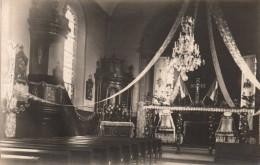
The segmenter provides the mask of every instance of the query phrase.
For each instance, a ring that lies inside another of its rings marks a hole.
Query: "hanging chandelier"
[[[181,26],[182,27],[180,35],[178,41],[174,43],[174,46],[172,56],[170,62],[170,66],[177,69],[182,77],[183,80],[187,82],[188,78],[186,74],[188,72],[193,71],[203,64],[204,66],[205,61],[201,59],[200,51],[199,50],[199,46],[195,43],[194,34],[194,20],[191,16],[186,16],[186,17],[182,19]]]

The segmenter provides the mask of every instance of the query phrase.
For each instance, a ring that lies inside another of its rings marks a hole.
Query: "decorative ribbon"
[[[212,27],[212,23],[211,16],[210,7],[208,4],[207,9],[207,20],[209,35],[210,46],[212,58],[218,82],[219,82],[220,88],[225,99],[230,107],[235,107],[235,105],[232,100],[229,94],[225,85],[225,83],[223,79],[222,73],[220,68],[219,63],[217,56],[214,40],[213,32]]]
[[[260,84],[242,57],[240,52],[230,31],[226,21],[224,18],[223,12],[221,10],[215,2],[215,9],[211,3],[213,3],[213,1],[210,1],[210,3],[214,18],[219,31],[222,38],[231,55],[238,66],[244,75],[260,90]]]
[[[142,72],[129,84],[124,88],[115,94],[107,98],[102,100],[95,103],[92,104],[94,104],[106,101],[119,95],[130,88],[131,87],[135,84],[146,74],[159,58],[166,48],[170,42],[174,35],[177,29],[180,24],[183,17],[186,12],[188,5],[190,1],[191,0],[185,0],[183,5],[182,6],[174,23],[167,37],[163,43],[160,48],[152,59]]]

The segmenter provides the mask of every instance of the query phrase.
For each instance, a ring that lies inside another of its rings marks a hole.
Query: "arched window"
[[[77,18],[75,13],[71,7],[69,6],[68,5],[67,10],[65,16],[69,21],[69,26],[70,30],[71,30],[67,36],[67,39],[65,40],[64,49],[64,57],[63,74],[63,78],[65,87],[68,92],[69,96],[70,96],[71,100],[73,100],[74,94],[74,71],[75,65],[74,67],[75,61],[75,57],[77,49],[77,30],[78,32]]]

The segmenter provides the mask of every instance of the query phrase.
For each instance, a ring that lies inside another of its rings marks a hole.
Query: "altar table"
[[[107,121],[101,121],[100,124],[99,136],[120,136],[133,137],[134,133],[134,127],[135,127],[133,123],[131,122]]]
[[[152,129],[146,128],[150,126],[148,125],[155,124],[152,122],[155,115],[149,111],[154,110],[154,111],[165,110],[169,110],[173,113],[174,112],[178,113],[177,118],[177,125],[176,129],[177,137],[177,152],[181,151],[180,150],[182,131],[181,132],[183,123],[182,118],[182,112],[187,112],[191,111],[196,112],[208,112],[210,113],[209,118],[209,123],[213,123],[213,119],[214,120],[213,114],[217,112],[225,112],[240,113],[244,115],[253,115],[254,113],[254,109],[242,108],[224,108],[204,107],[174,106],[170,106],[150,105],[145,105],[142,101],[139,105],[137,115],[137,126],[136,131],[137,135],[136,135],[138,138],[145,137],[153,136],[151,132]],[[209,139],[211,142],[209,148],[209,152],[211,153],[213,148],[215,144],[215,141],[213,141],[215,134],[212,124],[210,124],[209,131],[210,129],[210,134]],[[150,133],[146,133],[149,132],[150,130]]]

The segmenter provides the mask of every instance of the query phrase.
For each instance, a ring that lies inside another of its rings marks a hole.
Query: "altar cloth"
[[[135,125],[131,122],[123,122],[105,121],[101,121],[100,124],[99,136],[120,136],[133,137],[134,135],[134,129]]]

